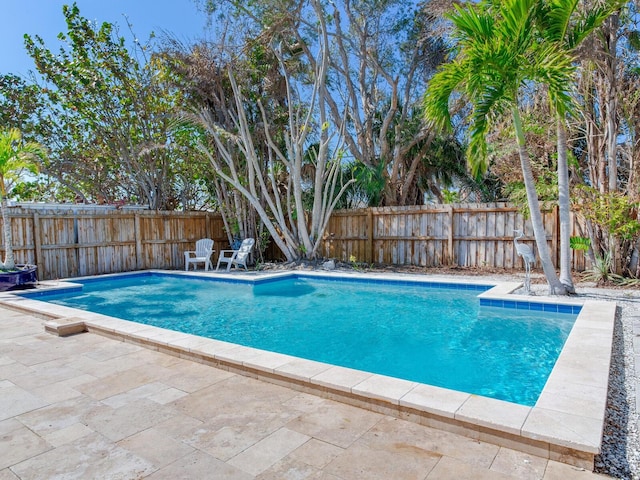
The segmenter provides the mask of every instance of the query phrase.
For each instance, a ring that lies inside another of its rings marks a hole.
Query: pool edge
[[[529,407],[460,392],[306,360],[118,319],[41,302],[37,300],[13,295],[1,295],[0,302],[4,306],[35,314],[50,321],[50,328],[59,320],[61,324],[67,319],[82,320],[87,331],[267,381],[418,423],[507,447],[552,460],[592,469],[594,456],[599,453],[605,413],[612,339],[616,305],[611,302],[586,300],[536,406]],[[511,292],[514,284],[505,282],[489,282],[502,287],[483,294],[498,298]],[[555,297],[530,297],[509,295],[509,300],[566,303]],[[576,415],[576,402],[588,403],[588,415]],[[414,281],[429,281],[422,276]]]

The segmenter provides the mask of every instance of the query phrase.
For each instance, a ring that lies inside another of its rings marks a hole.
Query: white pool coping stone
[[[234,281],[266,280],[294,275],[330,278],[364,279],[473,285],[496,285],[478,296],[483,299],[517,301],[523,305],[535,303],[583,306],[562,351],[535,406],[531,407],[485,397],[304,359],[169,330],[48,303],[30,297],[5,293],[0,295],[0,304],[44,317],[46,331],[62,335],[70,323],[84,322],[83,330],[104,335],[116,339],[287,386],[420,423],[539,456],[589,469],[593,468],[593,457],[599,453],[604,423],[616,303],[588,299],[556,297],[515,295],[510,293],[521,287],[521,283],[420,276],[415,275],[322,273],[297,271],[272,274],[223,274],[199,272],[195,275]],[[42,282],[38,291],[64,289],[77,285],[70,281]],[[195,276],[193,272],[148,271],[152,273]]]

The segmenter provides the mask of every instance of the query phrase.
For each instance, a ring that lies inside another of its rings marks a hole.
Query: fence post
[[[373,215],[372,208],[369,206],[367,214],[367,245],[366,252],[368,258],[364,259],[368,263],[373,263],[375,257],[373,249]]]
[[[454,209],[452,205],[449,205],[448,207],[449,229],[447,250],[448,252],[448,265],[454,265],[454,249],[453,245],[454,241]]]
[[[136,245],[136,270],[143,270],[142,246],[141,229],[140,221],[140,217],[138,213],[134,213],[134,233]]]
[[[559,215],[559,208],[556,204],[553,209],[553,227],[554,229],[552,237],[552,248],[554,253],[555,261],[555,267],[558,268],[560,267],[560,261],[559,240],[560,233],[559,222],[560,222]]]
[[[42,254],[41,241],[41,237],[40,218],[38,213],[34,210],[32,218],[33,224],[34,250],[34,261],[37,266],[39,271],[38,274],[41,279],[48,279],[46,275],[46,270]]]

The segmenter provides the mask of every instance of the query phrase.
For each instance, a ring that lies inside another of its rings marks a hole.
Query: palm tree
[[[579,0],[547,0],[540,3],[537,16],[538,29],[544,40],[555,44],[562,48],[570,55],[574,55],[580,44],[618,8],[620,2],[616,1],[597,6],[586,12],[578,12]],[[558,178],[558,198],[560,229],[560,281],[571,294],[575,291],[571,274],[570,243],[570,190],[568,172],[568,152],[565,113],[556,111],[557,152],[558,156],[557,168]]]
[[[15,264],[12,243],[11,225],[7,210],[7,196],[10,182],[18,179],[21,173],[27,170],[35,173],[38,169],[34,159],[44,157],[45,153],[43,146],[33,142],[23,142],[21,133],[18,129],[13,128],[5,130],[0,130],[0,206],[3,224],[5,252],[5,261],[0,263],[0,270],[15,270]]]
[[[574,70],[570,56],[553,42],[540,42],[535,29],[537,0],[507,0],[502,2],[470,4],[465,7],[455,6],[455,12],[447,16],[453,23],[458,44],[455,58],[439,70],[430,82],[424,101],[426,118],[444,128],[450,128],[449,100],[455,91],[463,94],[473,107],[470,117],[468,160],[474,174],[478,175],[487,169],[487,151],[486,136],[493,117],[509,112],[512,118],[531,219],[539,255],[551,294],[567,294],[567,290],[559,280],[552,262],[547,242],[529,156],[526,148],[525,137],[519,108],[522,86],[539,82],[547,85],[551,102],[555,111],[565,113],[572,103],[568,90]]]

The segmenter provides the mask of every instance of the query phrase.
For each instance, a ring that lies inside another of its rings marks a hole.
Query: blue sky
[[[170,32],[183,41],[192,40],[203,36],[206,23],[206,15],[198,10],[194,0],[76,0],[81,15],[91,20],[97,20],[99,24],[105,21],[119,24],[121,36],[130,39],[123,14],[127,16],[137,36],[141,41],[146,40],[153,30],[158,36],[164,31]],[[23,34],[40,35],[51,50],[57,50],[60,44],[56,37],[59,32],[67,31],[61,7],[65,4],[72,4],[72,0],[1,0],[3,22],[0,31],[0,74],[12,73],[22,76],[35,69],[32,61],[25,51],[23,40]]]

